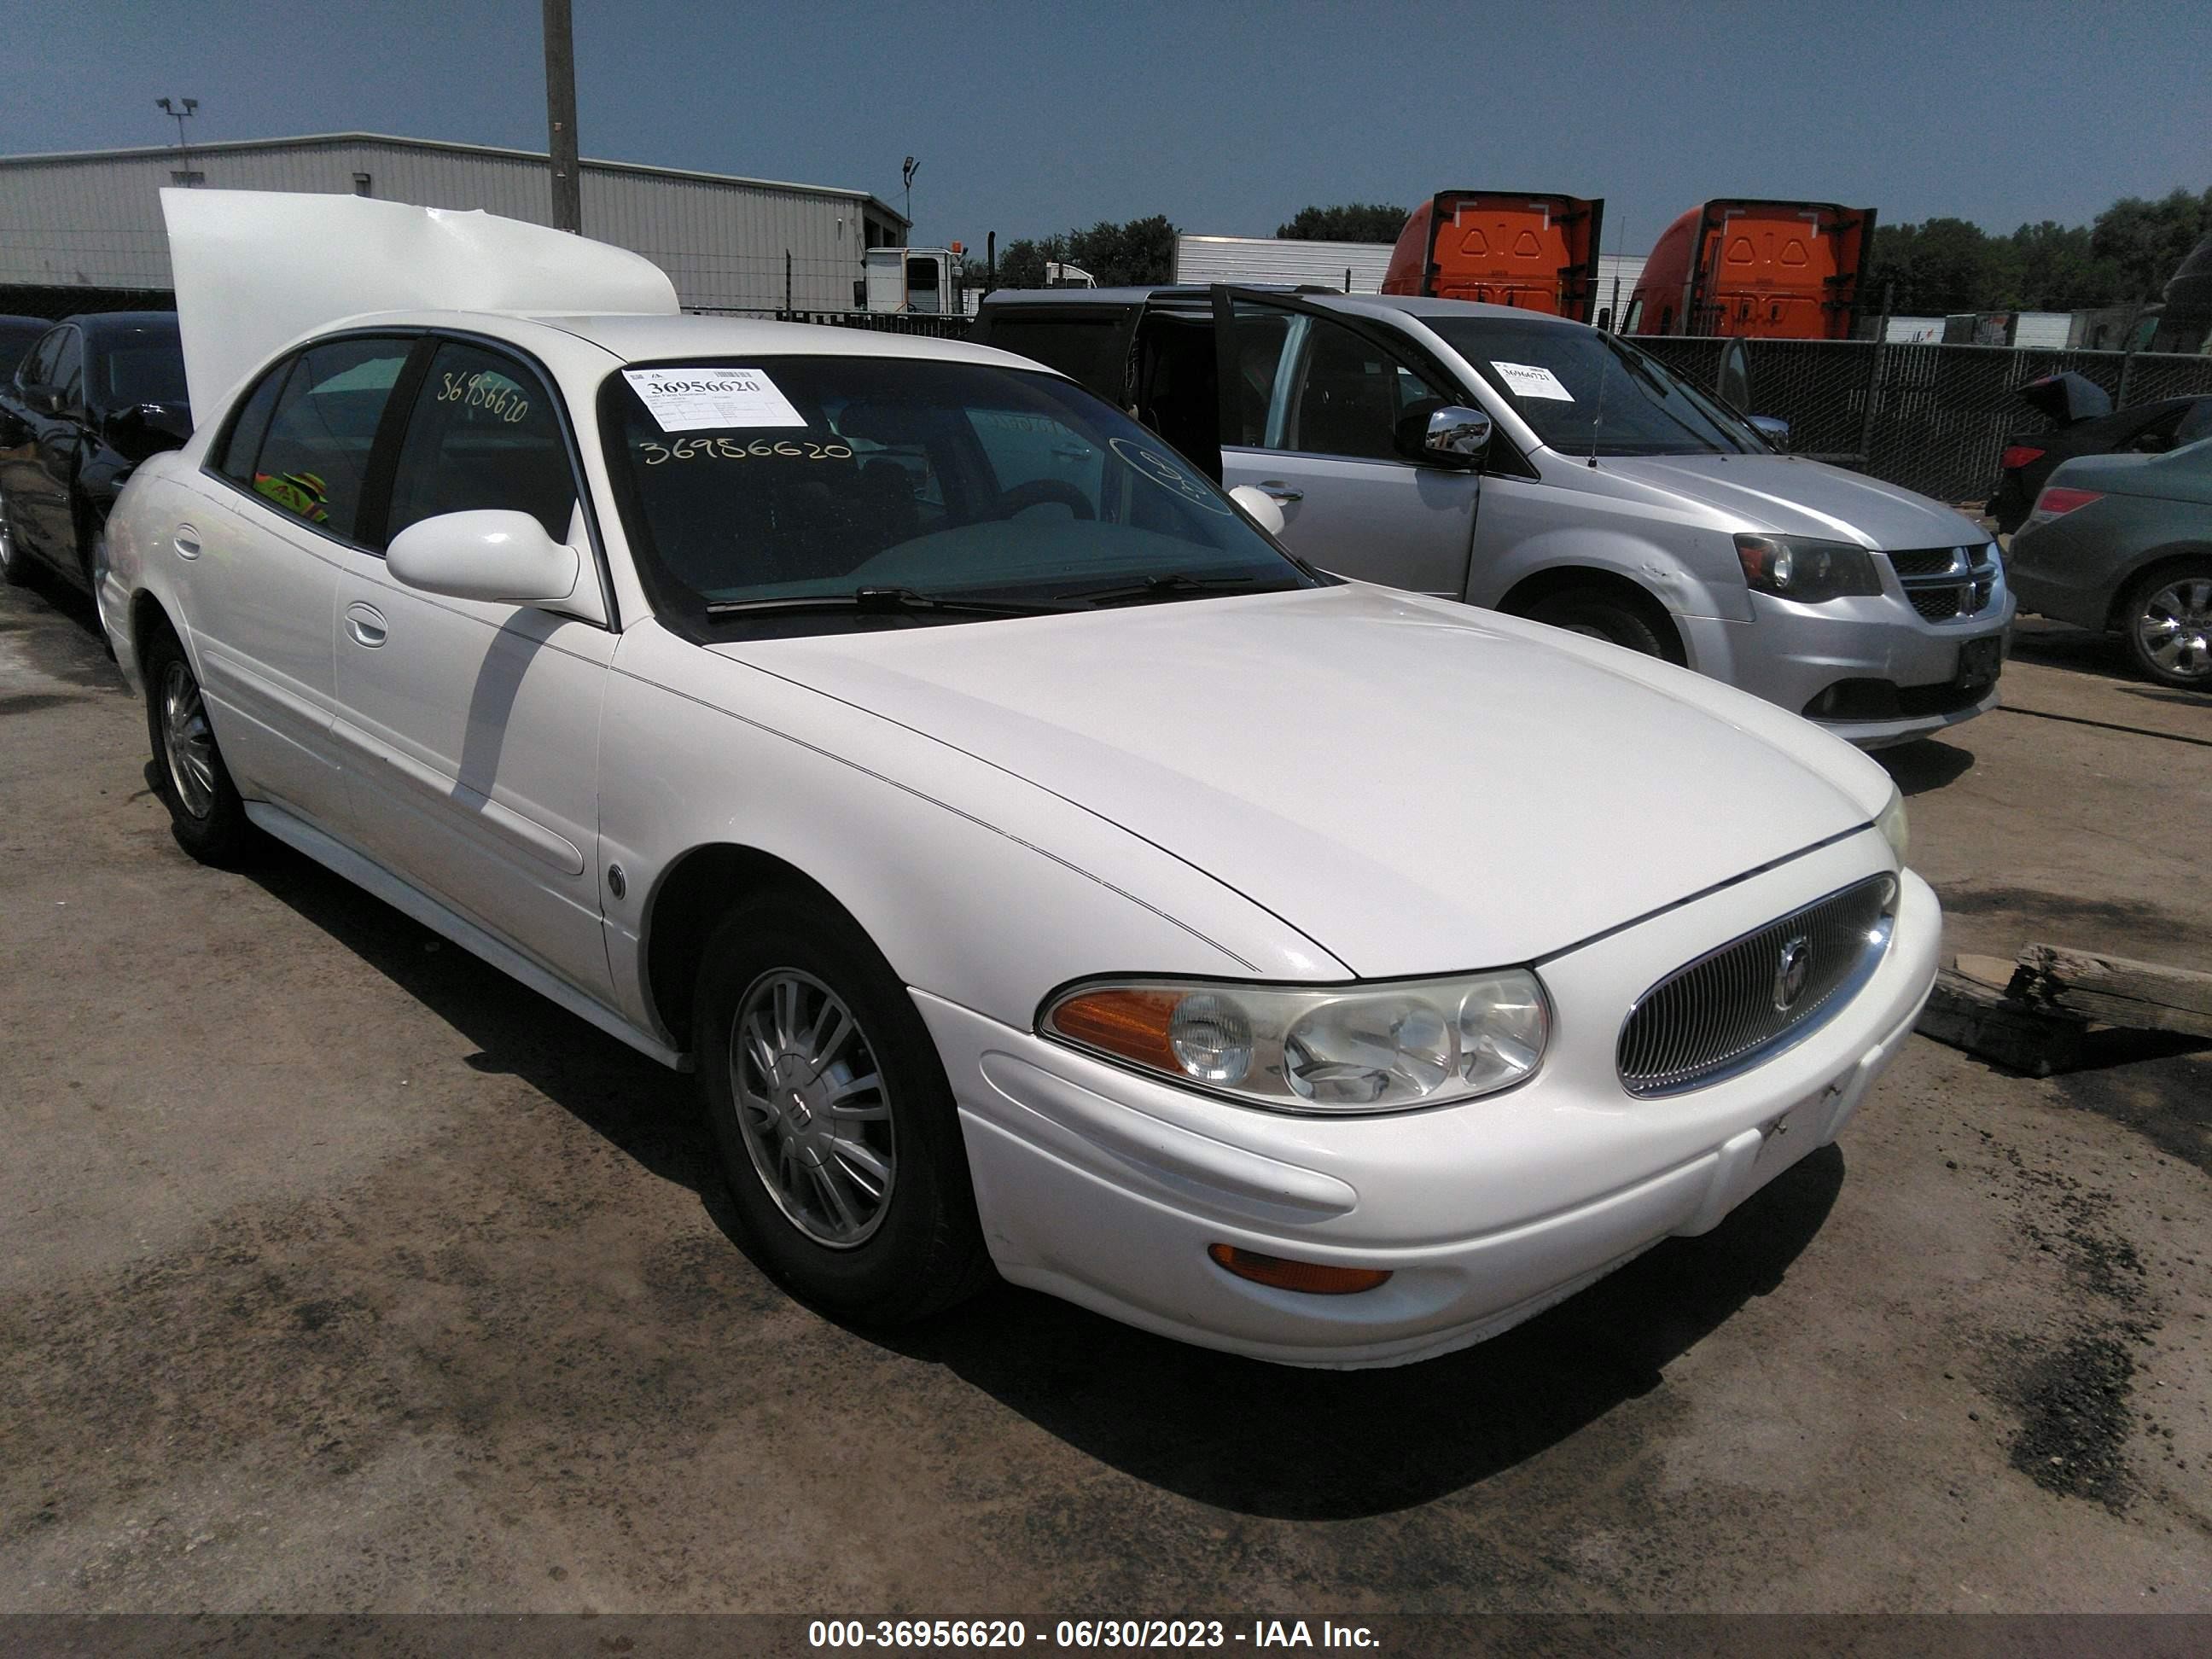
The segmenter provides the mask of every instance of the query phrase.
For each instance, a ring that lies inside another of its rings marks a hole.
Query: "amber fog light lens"
[[[1392,1271],[1302,1262],[1218,1243],[1208,1246],[1208,1255],[1222,1268],[1248,1280],[1284,1290],[1316,1295],[1353,1295],[1379,1287],[1392,1277]]]

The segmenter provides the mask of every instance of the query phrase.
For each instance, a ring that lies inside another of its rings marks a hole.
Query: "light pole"
[[[908,155],[904,158],[902,168],[902,184],[904,191],[905,216],[908,222],[910,237],[912,222],[911,211],[911,184],[919,169],[919,163],[914,156]]]
[[[572,24],[568,0],[543,0],[543,24],[548,109],[552,221],[556,228],[580,233],[580,192]]]
[[[177,122],[179,135],[179,173],[190,173],[189,152],[185,125],[186,119],[197,114],[198,100],[190,97],[175,100],[162,96],[155,100],[158,108]]]

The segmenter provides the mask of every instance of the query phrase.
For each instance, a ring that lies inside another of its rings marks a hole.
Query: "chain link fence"
[[[690,307],[692,314],[748,318],[854,328],[866,331],[942,338],[965,338],[974,321],[969,317],[910,313],[876,313],[842,311],[768,310],[725,307]]]
[[[2054,424],[2019,398],[2020,387],[2046,374],[2073,370],[2104,387],[2118,407],[2174,396],[2212,394],[2212,356],[1848,341],[1746,340],[1752,410],[1790,422],[1792,452],[1846,465],[1948,502],[1980,501],[1996,487],[2002,451],[2011,436],[2048,429]],[[1636,343],[1695,385],[1711,388],[1717,381],[1727,339],[1679,337],[1637,339]]]

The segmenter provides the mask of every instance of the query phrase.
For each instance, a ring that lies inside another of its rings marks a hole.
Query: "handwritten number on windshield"
[[[638,447],[648,466],[703,458],[739,460],[753,458],[793,458],[817,461],[851,459],[854,452],[843,443],[820,443],[813,441],[757,440],[749,444],[727,437],[680,438],[667,447],[654,441],[640,442]]]

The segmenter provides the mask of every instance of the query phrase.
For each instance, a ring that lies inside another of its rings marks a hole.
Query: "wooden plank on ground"
[[[2061,946],[2032,943],[2018,955],[2019,971],[2010,985],[2013,997],[2039,1008],[2067,1012],[2085,1019],[2133,1029],[2176,1032],[2212,1039],[2212,975]]]
[[[2008,996],[2002,985],[1991,985],[1972,973],[1948,967],[1942,969],[1915,1028],[1923,1036],[2036,1078],[2078,1067],[2084,1057],[2087,1021],[2069,1012],[2030,1006]],[[1988,971],[1984,963],[1974,962],[1977,970]]]

